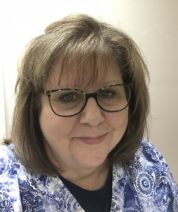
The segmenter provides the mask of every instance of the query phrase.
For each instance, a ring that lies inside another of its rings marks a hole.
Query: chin
[[[95,159],[91,158],[88,160],[82,159],[84,160],[80,161],[80,166],[84,168],[85,169],[96,169],[104,165],[106,161],[106,157],[102,158],[99,158]]]

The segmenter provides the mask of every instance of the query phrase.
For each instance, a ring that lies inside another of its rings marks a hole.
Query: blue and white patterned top
[[[178,212],[178,187],[172,178],[171,174],[169,172],[167,164],[158,150],[152,145],[145,140],[142,143],[135,156],[135,160],[128,166],[123,166],[118,164],[113,166],[112,198],[111,207],[111,212]],[[59,177],[52,177],[34,174],[29,173],[16,157],[13,151],[13,145],[8,146],[2,146],[0,149],[0,212],[4,211],[13,212],[19,212],[23,211],[30,212],[85,212],[60,179]]]

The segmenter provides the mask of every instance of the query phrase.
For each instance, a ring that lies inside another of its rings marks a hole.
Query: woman
[[[16,87],[17,96],[12,128],[11,144],[1,148],[0,164],[0,211],[84,211],[88,212],[121,211],[176,211],[178,207],[178,189],[162,156],[155,147],[142,138],[146,127],[146,121],[149,110],[149,96],[146,81],[148,74],[146,66],[133,40],[125,34],[109,25],[100,22],[86,15],[77,15],[67,17],[48,26],[43,34],[31,41],[24,56],[20,69]]]

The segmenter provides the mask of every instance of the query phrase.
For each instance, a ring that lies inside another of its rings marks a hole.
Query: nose
[[[80,117],[80,123],[83,124],[87,124],[93,127],[96,126],[97,126],[104,121],[103,111],[100,108],[97,104],[95,99],[93,98],[89,98],[85,107],[83,111],[81,112]]]

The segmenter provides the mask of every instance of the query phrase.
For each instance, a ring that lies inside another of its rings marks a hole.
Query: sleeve
[[[0,149],[0,212],[5,211],[14,212],[12,211],[18,212],[23,212],[20,198],[20,196],[18,181],[17,173],[19,166],[20,168],[20,164],[16,161],[12,151],[11,152],[8,146],[1,146]]]
[[[154,183],[150,184],[151,185],[152,185],[154,197],[154,202],[155,206],[163,211],[177,212],[178,210],[178,186],[172,175],[166,162],[163,156],[158,150],[158,149],[154,147],[155,146],[150,143],[145,141],[143,141],[141,145],[141,153],[143,157],[142,160],[142,164],[144,164],[144,172],[148,174],[152,177]],[[143,182],[141,183],[144,183],[144,179]]]

